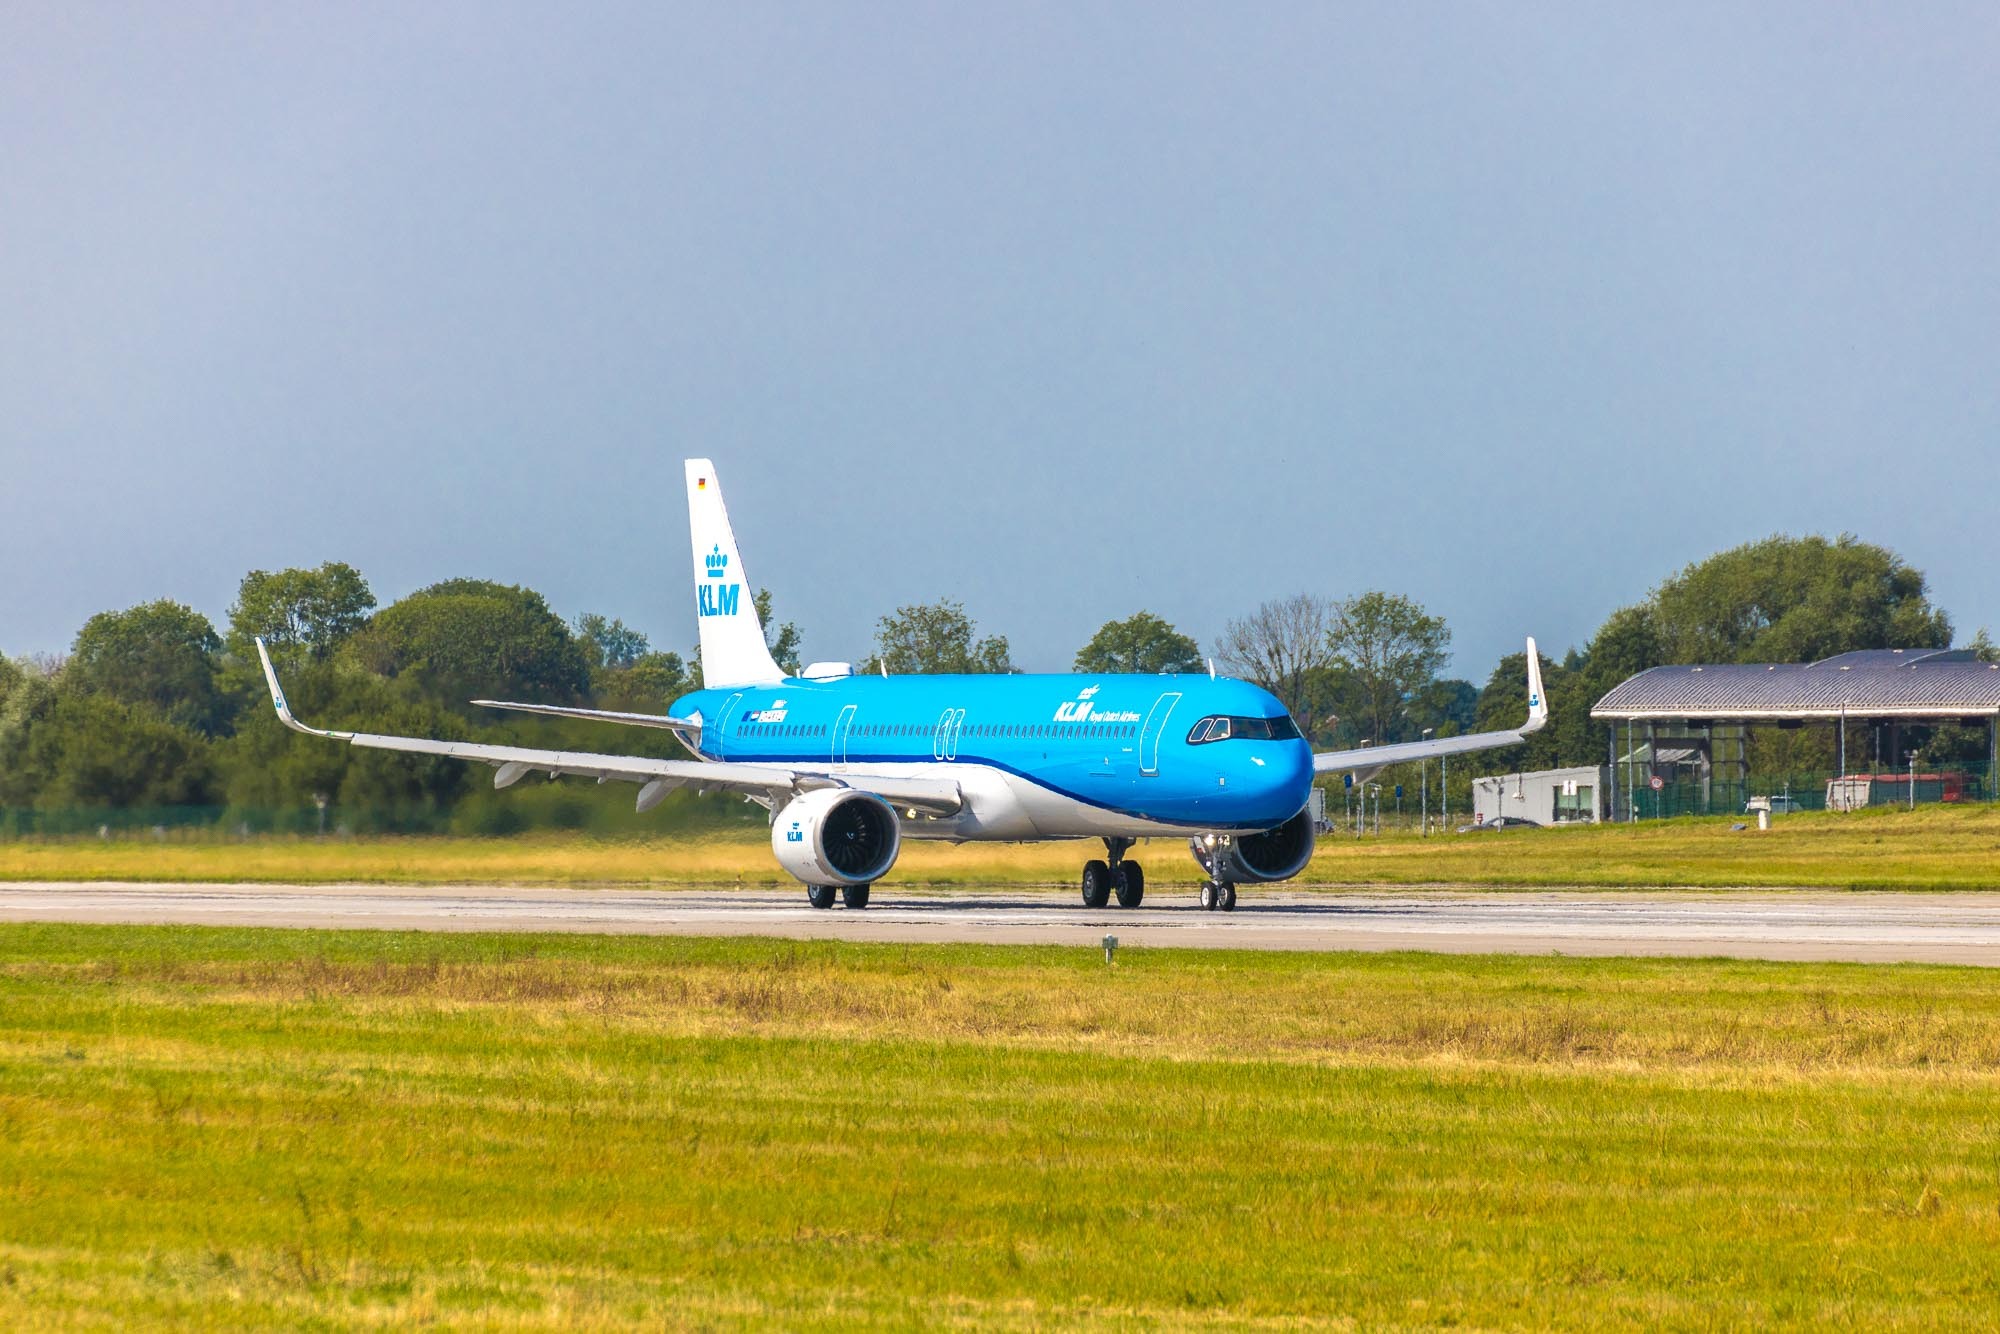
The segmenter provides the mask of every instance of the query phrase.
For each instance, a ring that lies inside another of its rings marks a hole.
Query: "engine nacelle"
[[[900,824],[894,810],[878,796],[852,789],[828,788],[811,791],[792,800],[777,813],[772,826],[772,848],[777,861],[789,874],[809,885],[863,885],[875,881],[891,869],[900,851]]]
[[[1276,828],[1251,835],[1216,835],[1190,839],[1190,847],[1197,861],[1212,879],[1233,883],[1283,881],[1303,871],[1314,851],[1315,835],[1310,806]]]

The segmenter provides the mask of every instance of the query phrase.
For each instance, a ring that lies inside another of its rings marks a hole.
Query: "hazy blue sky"
[[[1916,562],[1964,632],[2000,622],[2000,5],[1050,5],[86,5],[11,2],[0,25],[0,650],[62,650],[90,612],[170,595],[222,619],[243,571],[341,558],[361,567],[383,601],[460,574],[530,584],[565,615],[599,609],[683,650],[694,641],[680,458],[716,458],[754,581],[770,585],[817,658],[863,654],[877,616],[901,602],[956,596],[1030,668],[1059,669],[1101,621],[1147,606],[1206,642],[1247,605],[1298,590],[1402,590],[1450,619],[1460,673],[1480,678],[1530,630],[1559,652],[1684,562],[1774,531],[1854,531]]]

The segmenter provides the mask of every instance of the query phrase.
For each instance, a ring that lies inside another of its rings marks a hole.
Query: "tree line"
[[[167,599],[91,616],[62,660],[0,662],[0,811],[194,808],[296,822],[331,807],[349,827],[505,830],[525,822],[594,823],[599,806],[570,793],[499,801],[456,761],[294,742],[270,711],[252,640],[263,636],[280,666],[296,711],[346,728],[572,748],[603,747],[602,728],[586,723],[497,715],[468,701],[494,697],[657,714],[701,682],[698,656],[658,649],[623,621],[590,612],[565,622],[534,590],[477,579],[446,579],[383,607],[354,567],[334,561],[315,568],[248,572],[221,630],[193,609]],[[1929,601],[1925,577],[1888,549],[1849,537],[1766,538],[1689,565],[1610,617],[1586,643],[1542,662],[1551,724],[1521,747],[1470,758],[1452,776],[1601,762],[1607,731],[1587,717],[1592,703],[1633,673],[1667,663],[1810,660],[1857,648],[1950,646],[1951,620]],[[1073,658],[1077,672],[1194,672],[1216,667],[1269,688],[1320,748],[1388,743],[1517,725],[1524,708],[1522,654],[1502,658],[1482,684],[1444,675],[1452,638],[1446,622],[1403,594],[1372,590],[1340,598],[1307,592],[1271,600],[1228,624],[1210,651],[1149,610],[1104,624]],[[900,606],[880,619],[864,672],[1014,672],[1006,637],[981,633],[960,602]],[[790,672],[801,667],[799,626],[776,619],[768,590],[754,594],[775,658]],[[685,798],[660,821],[760,817],[729,798]],[[1809,762],[1826,740],[1792,732],[1763,742],[1770,758]],[[675,754],[670,735],[631,729],[617,743],[644,753]]]

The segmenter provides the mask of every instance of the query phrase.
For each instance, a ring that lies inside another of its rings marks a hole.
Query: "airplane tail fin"
[[[776,684],[785,676],[772,657],[752,598],[713,464],[704,458],[685,461],[703,681],[706,687]]]

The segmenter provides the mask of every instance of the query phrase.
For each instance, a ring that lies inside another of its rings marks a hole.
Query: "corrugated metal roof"
[[[1745,719],[1767,718],[1834,719],[1842,716],[1930,718],[2000,716],[2000,666],[1971,660],[1964,654],[1872,651],[1841,655],[1814,664],[1664,666],[1642,672],[1613,689],[1591,709],[1593,719],[1692,718]]]

